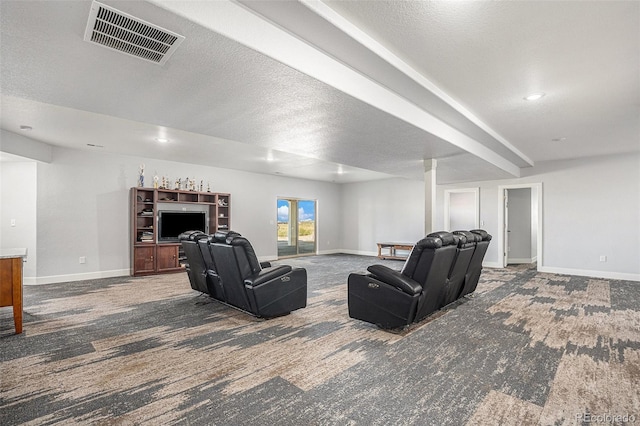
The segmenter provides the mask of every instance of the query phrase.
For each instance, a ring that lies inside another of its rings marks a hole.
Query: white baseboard
[[[640,274],[611,272],[605,271],[584,270],[567,268],[547,267],[538,265],[537,270],[539,272],[567,275],[581,276],[608,279],[632,281],[640,281]],[[494,268],[502,268],[504,267],[497,262],[483,262],[483,267]]]
[[[346,249],[342,249],[337,251],[337,253],[351,254],[355,255],[368,256],[372,256],[377,257],[377,251],[366,251],[356,250]]]
[[[105,278],[125,276],[130,275],[130,269],[123,269],[121,270],[101,271],[86,273],[75,274],[59,275],[36,277],[23,277],[23,285],[37,285],[67,282],[87,280]]]
[[[534,260],[530,258],[509,258],[508,260],[508,264],[529,264],[534,262]]]
[[[336,254],[340,254],[344,253],[344,251],[339,249],[331,249],[327,250],[322,250],[317,252],[318,255],[325,255]]]
[[[538,269],[539,272],[551,273],[580,276],[610,279],[632,281],[640,281],[640,274],[614,272],[604,271],[584,270],[567,268],[563,268],[540,266]]]

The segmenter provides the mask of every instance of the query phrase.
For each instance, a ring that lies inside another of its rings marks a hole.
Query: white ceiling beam
[[[477,141],[440,120],[394,92],[359,73],[240,5],[231,1],[173,0],[150,0],[150,2],[274,59],[406,122],[411,124],[468,152],[486,161],[516,177],[520,177],[520,168]]]
[[[460,103],[392,52],[377,41],[320,0],[298,0],[304,5],[369,50],[430,92],[436,95],[478,127],[490,135],[531,166],[533,166],[535,162],[476,116]]]

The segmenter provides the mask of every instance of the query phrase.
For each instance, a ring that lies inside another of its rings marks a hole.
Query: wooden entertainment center
[[[230,230],[230,194],[226,193],[199,192],[193,191],[135,187],[130,189],[131,199],[131,275],[137,276],[182,271],[183,267],[181,263],[181,245],[177,242],[165,242],[159,241],[158,230],[158,219],[161,211],[178,210],[184,210],[191,206],[199,206],[200,211],[205,211],[207,217],[206,232],[211,234],[219,230]],[[171,209],[172,203],[176,208]]]

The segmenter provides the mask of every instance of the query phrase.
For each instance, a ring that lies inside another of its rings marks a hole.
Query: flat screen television
[[[205,212],[162,211],[161,211],[160,210],[158,220],[158,241],[179,241],[178,236],[185,231],[196,230],[206,232],[206,219]]]

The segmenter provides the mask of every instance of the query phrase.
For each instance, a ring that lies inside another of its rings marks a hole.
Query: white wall
[[[572,160],[540,162],[533,168],[523,170],[523,178],[477,183],[480,188],[482,227],[495,237],[498,233],[498,186],[525,183],[542,183],[542,213],[543,235],[542,239],[543,259],[537,259],[541,271],[634,280],[640,280],[640,187],[640,153]],[[445,189],[457,188],[456,184],[438,186],[438,223],[443,224],[442,211]],[[489,247],[485,260],[489,264],[498,265],[499,259],[495,240]],[[599,262],[600,255],[608,256],[606,262]],[[466,183],[458,186],[470,186]]]
[[[36,202],[37,189],[36,184],[36,161],[12,162],[0,162],[0,248],[27,248],[27,257],[23,272],[24,276],[35,276],[36,271],[37,247]],[[15,220],[15,226],[11,226],[11,220]]]
[[[250,240],[261,260],[277,258],[277,244],[276,200],[279,195],[318,200],[318,252],[336,252],[341,246],[342,212],[340,186],[336,184],[266,175],[166,161],[152,160],[113,154],[102,151],[88,152],[54,147],[51,164],[38,164],[37,183],[38,262],[36,275],[38,283],[73,280],[107,276],[125,275],[129,273],[129,189],[137,184],[139,164],[146,163],[145,185],[152,185],[152,174],[166,175],[172,179],[189,177],[211,182],[211,191],[231,193],[231,228],[241,233]],[[79,264],[79,256],[86,256],[86,264]]]
[[[37,236],[29,237],[30,258],[37,261],[36,271],[25,270],[25,281],[48,282],[127,274],[129,270],[129,188],[136,185],[139,164],[145,162],[149,174],[165,174],[172,178],[189,176],[212,182],[212,191],[232,193],[232,227],[250,239],[261,259],[274,259],[277,255],[276,222],[276,201],[279,196],[318,200],[318,248],[320,253],[343,252],[374,255],[377,241],[388,240],[415,242],[424,236],[424,183],[401,178],[341,185],[250,173],[217,168],[123,156],[101,151],[91,152],[54,148],[51,164],[36,162],[36,171],[28,168],[5,173],[7,163],[3,163],[0,223],[7,223],[9,200],[15,187],[6,183],[36,181],[36,199],[20,205],[25,211],[19,215],[36,224],[27,232],[37,232]],[[541,182],[543,237],[537,243],[542,244],[543,258],[537,260],[541,271],[636,280],[640,279],[640,153],[615,156],[538,163],[533,169],[523,169],[523,178],[455,185],[439,185],[437,189],[436,224],[442,230],[444,190],[472,186],[480,188],[481,226],[495,237],[498,233],[498,186]],[[497,245],[494,240],[485,258],[486,264],[499,264]],[[88,262],[82,266],[78,261],[79,256],[85,256]],[[1,227],[3,240],[9,231]],[[37,221],[28,217],[35,210]],[[607,256],[607,262],[599,262],[600,256]]]
[[[415,242],[424,237],[425,200],[424,182],[397,178],[397,179],[379,180],[359,183],[343,184],[342,195],[342,227],[344,231],[343,243],[342,247],[344,252],[371,255],[377,254],[377,242]]]

